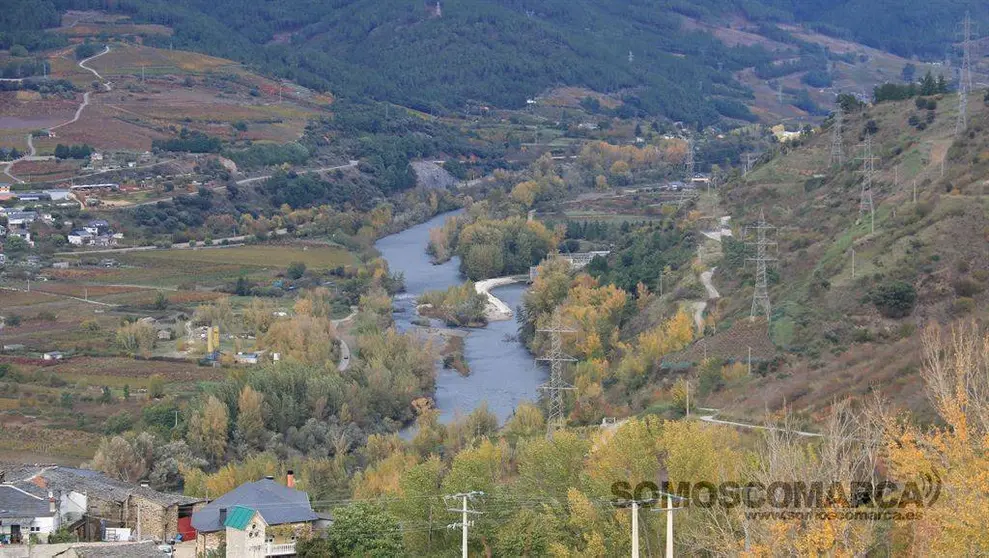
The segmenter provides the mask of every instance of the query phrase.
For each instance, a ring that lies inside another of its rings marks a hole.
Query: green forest
[[[253,0],[121,0],[110,8],[137,21],[172,26],[175,36],[145,36],[148,44],[195,50],[239,60],[264,71],[337,96],[388,101],[436,114],[477,103],[516,108],[525,105],[526,100],[555,85],[576,85],[623,95],[623,117],[658,115],[706,126],[725,119],[752,119],[741,103],[753,94],[733,78],[732,73],[751,66],[767,80],[784,71],[812,70],[812,85],[819,86],[828,53],[795,38],[775,24],[798,21],[819,32],[860,42],[904,56],[940,60],[953,55],[958,22],[969,9],[976,22],[989,20],[987,6],[970,0],[957,1],[934,9],[916,0],[901,2],[896,11],[862,0],[794,2],[790,0],[702,0],[697,2],[628,0],[611,2],[549,0],[541,2],[456,0],[439,4],[393,0],[356,0],[261,2]],[[19,44],[30,50],[65,44],[62,36],[42,30],[58,25],[58,13],[68,9],[108,9],[103,0],[17,0],[0,17],[0,49]],[[760,25],[760,34],[796,47],[802,58],[784,67],[770,65],[775,55],[759,46],[729,48],[709,34],[683,28],[683,15],[720,25],[732,14],[741,14]]]

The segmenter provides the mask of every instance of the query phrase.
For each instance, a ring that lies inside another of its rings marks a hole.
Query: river
[[[535,401],[538,397],[538,386],[546,380],[547,374],[515,337],[518,325],[514,320],[490,323],[486,328],[466,329],[465,354],[471,373],[466,378],[453,369],[438,368],[435,400],[443,422],[449,422],[458,415],[465,415],[484,402],[502,423],[510,417],[519,403],[524,400]],[[416,318],[415,299],[426,291],[444,289],[463,282],[464,278],[459,272],[459,258],[434,266],[425,251],[430,229],[438,227],[456,211],[440,215],[424,223],[379,240],[374,246],[388,262],[391,271],[404,273],[406,292],[395,298],[395,321],[400,332],[417,328],[411,321]],[[520,283],[492,289],[492,293],[514,309],[521,303],[526,287]],[[432,320],[434,327],[445,327],[441,321]]]

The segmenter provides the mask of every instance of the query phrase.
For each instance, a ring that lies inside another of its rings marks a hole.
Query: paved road
[[[190,242],[176,243],[167,248],[160,248],[154,245],[137,246],[129,247],[79,251],[55,252],[55,256],[73,256],[95,254],[114,254],[143,251],[177,249],[219,249],[239,245],[250,239],[254,235],[241,235],[212,240],[214,245],[208,246],[198,243],[194,247]],[[282,228],[272,232],[273,236],[281,236],[288,233],[287,229]],[[226,245],[221,244],[224,241],[228,241]]]
[[[349,346],[344,339],[340,337],[341,354],[338,366],[338,371],[343,371],[347,370],[351,362],[351,351]],[[343,323],[352,320],[357,315],[358,311],[356,307],[352,307],[351,313],[345,318],[334,320],[332,322],[335,328],[339,328]]]

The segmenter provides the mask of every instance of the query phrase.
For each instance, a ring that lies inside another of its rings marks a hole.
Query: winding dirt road
[[[14,164],[21,161],[29,161],[50,160],[55,158],[51,156],[38,156],[36,148],[33,142],[33,136],[29,133],[26,137],[29,153],[16,160],[4,164],[3,173],[18,183],[24,183],[24,181],[13,175],[10,171]],[[110,83],[103,80],[102,76],[95,70],[85,64],[110,52],[111,48],[107,44],[103,51],[95,55],[78,62],[78,66],[92,73],[99,80],[106,91],[111,91],[112,87]],[[83,97],[83,101],[77,109],[72,119],[57,125],[48,128],[49,131],[63,127],[78,121],[84,110],[90,103],[90,96],[91,92],[85,91]]]

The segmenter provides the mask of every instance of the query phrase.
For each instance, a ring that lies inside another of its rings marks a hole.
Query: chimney
[[[222,527],[225,523],[227,516],[227,508],[220,508],[219,511],[219,522]]]
[[[286,482],[286,486],[289,488],[295,488],[295,481],[294,474],[293,470],[289,470],[287,471]]]
[[[56,502],[52,491],[48,491],[49,507],[49,512],[53,514],[55,514],[57,510],[56,507]]]

